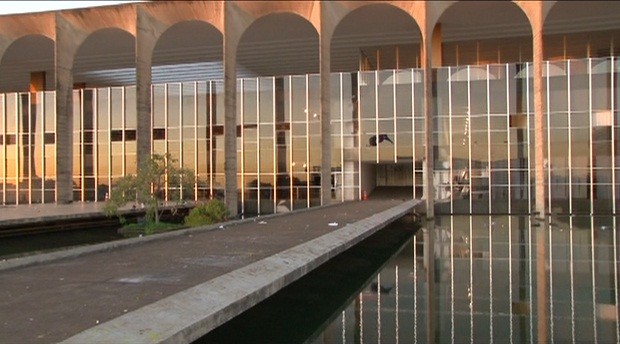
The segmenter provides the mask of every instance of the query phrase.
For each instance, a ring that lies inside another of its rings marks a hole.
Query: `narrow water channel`
[[[619,281],[619,254],[615,218],[577,218],[553,219],[547,224],[540,224],[529,216],[441,216],[416,232],[409,223],[392,226],[338,257],[260,304],[201,338],[198,343],[507,343],[617,343],[620,338],[618,319]]]

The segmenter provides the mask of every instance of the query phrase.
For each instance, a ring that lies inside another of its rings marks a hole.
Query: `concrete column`
[[[225,139],[225,202],[232,217],[238,214],[237,155],[236,90],[236,56],[240,33],[239,28],[234,25],[235,8],[233,3],[229,2],[224,2],[224,26],[225,26],[223,43],[224,47],[223,61],[224,65],[225,117],[224,129]]]
[[[424,71],[424,98],[425,126],[425,159],[423,168],[426,172],[424,182],[425,186],[424,193],[426,200],[427,218],[431,219],[434,218],[434,180],[433,176],[434,167],[433,134],[433,114],[434,110],[433,103],[434,102],[432,89],[433,85],[432,80],[432,66],[433,56],[432,52],[433,46],[432,37],[429,37],[427,29],[422,32],[422,67]]]
[[[533,40],[533,60],[534,74],[533,78],[534,86],[534,148],[535,162],[534,160],[535,178],[535,212],[544,217],[547,212],[545,197],[546,197],[545,178],[544,164],[545,156],[545,123],[543,111],[543,76],[542,72],[543,64],[543,32],[542,5],[540,5],[536,14],[535,22],[532,26]]]
[[[56,16],[56,43],[55,47],[56,89],[56,203],[70,203],[73,199],[72,191],[73,187],[72,183],[73,165],[73,104],[72,100],[73,80],[73,59],[79,42],[83,41],[82,33],[73,27],[58,13]]]
[[[153,28],[150,16],[143,9],[139,8],[137,10],[136,59],[136,89],[137,123],[137,168],[141,166],[144,160],[150,157],[152,143],[151,110],[152,59],[153,51],[157,41],[156,32]]]
[[[331,94],[330,90],[331,56],[330,46],[331,40],[331,35],[328,30],[322,30],[319,36],[320,72],[321,91],[320,95],[321,113],[321,119],[320,123],[321,131],[321,148],[322,152],[321,159],[321,205],[329,205],[331,202],[331,159],[332,155],[331,134],[331,113],[330,115]],[[326,25],[326,21],[322,20],[322,25]]]

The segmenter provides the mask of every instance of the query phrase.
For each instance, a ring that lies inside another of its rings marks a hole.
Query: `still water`
[[[527,216],[442,216],[418,229],[405,222],[389,227],[240,316],[202,338],[199,342],[212,343],[249,342],[282,343],[617,343],[620,337],[620,328],[618,324],[618,238],[614,218],[571,217],[540,223]]]

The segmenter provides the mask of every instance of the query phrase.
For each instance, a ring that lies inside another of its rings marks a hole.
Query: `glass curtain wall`
[[[55,129],[56,120],[55,101],[55,92],[34,92],[32,93],[9,93],[0,95],[0,159],[3,163],[0,169],[0,200],[5,204],[55,203],[56,162]]]
[[[437,68],[433,73],[435,169],[432,173],[439,213],[528,213],[533,204],[533,69],[531,63]],[[620,93],[617,86],[620,64],[615,57],[545,62],[543,67],[544,109],[546,130],[545,169],[549,209],[556,213],[615,213],[619,196],[617,160],[620,115],[617,106]],[[423,197],[424,124],[422,72],[416,69],[331,74],[332,173],[330,194],[334,200],[360,199],[364,191],[383,186],[411,187],[413,197]],[[238,80],[238,185],[244,214],[257,214],[304,208],[320,204],[320,80],[318,74],[277,77],[246,78]],[[223,197],[224,179],[224,94],[221,80],[152,85],[153,153],[170,153],[177,163],[197,172],[193,195],[180,195],[179,186],[168,185],[167,199]],[[134,86],[74,90],[74,199],[81,201],[103,201],[109,194],[109,186],[120,177],[136,171],[136,98]],[[3,204],[41,203],[55,201],[55,92],[9,93],[0,95],[0,157],[4,162],[0,171],[0,191]]]
[[[127,87],[112,87],[74,90],[73,97],[73,145],[73,196],[75,201],[103,201],[109,196],[110,186],[121,177],[136,173],[136,97],[135,86]]]
[[[166,185],[165,200],[188,199],[206,199],[216,197],[223,197],[224,181],[224,104],[223,83],[218,81],[199,81],[191,82],[152,85],[152,103],[153,153],[161,155],[170,154],[174,164],[194,171],[195,177],[194,189],[191,195],[183,194],[180,185]]]
[[[363,172],[361,186],[364,191],[375,186],[411,187],[414,198],[421,198],[423,190],[423,166],[425,137],[423,103],[423,74],[421,70],[413,69],[387,70],[367,72],[360,72],[358,76],[357,89],[353,95],[359,95],[358,111],[360,130],[360,168]]]
[[[436,198],[440,213],[528,213],[531,206],[531,178],[530,161],[531,133],[527,130],[533,126],[531,80],[527,74],[531,68],[528,64],[503,64],[498,65],[451,67],[437,69],[435,77],[436,111],[434,131],[435,151],[435,170],[433,174]]]
[[[546,62],[543,68],[545,80],[547,124],[547,151],[546,170],[548,193],[548,206],[551,211],[559,213],[584,214],[615,214],[617,208],[616,201],[618,194],[616,161],[618,153],[617,133],[618,119],[617,105],[619,94],[617,85],[619,64],[616,58],[600,58]]]

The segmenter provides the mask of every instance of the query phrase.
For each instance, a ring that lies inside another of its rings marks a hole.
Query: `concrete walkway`
[[[330,258],[358,242],[412,209],[419,201],[373,200],[364,202],[352,202],[287,214],[228,223],[222,228],[180,231],[156,238],[133,239],[128,245],[106,244],[93,252],[80,251],[73,255],[64,253],[64,258],[54,254],[21,267],[10,261],[0,263],[0,343],[46,343],[67,340],[74,343],[93,342],[185,342],[193,340],[279,290]]]

